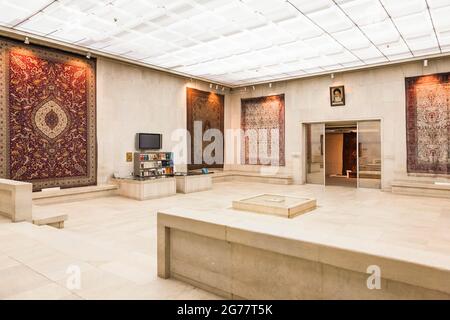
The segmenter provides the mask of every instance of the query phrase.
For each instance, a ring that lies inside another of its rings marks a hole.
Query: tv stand
[[[160,176],[162,177],[146,178],[136,178],[114,179],[114,182],[119,185],[119,195],[130,198],[142,201],[143,200],[147,200],[168,197],[176,194],[176,180],[174,177],[170,177]]]

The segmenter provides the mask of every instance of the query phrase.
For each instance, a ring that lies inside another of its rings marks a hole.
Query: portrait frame
[[[345,90],[344,85],[340,85],[342,86],[334,86],[330,87],[330,104],[332,107],[341,106],[345,106]],[[341,94],[341,100],[339,101],[336,100],[335,93],[336,90],[339,90]]]

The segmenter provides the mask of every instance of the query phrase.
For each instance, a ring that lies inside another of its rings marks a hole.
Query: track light
[[[426,58],[423,62],[423,66],[426,67],[428,67],[428,61]]]
[[[87,52],[86,57],[88,59],[92,58],[91,57],[91,53],[89,52]]]
[[[28,45],[29,43],[30,45],[30,41],[28,37],[25,37],[24,43]]]

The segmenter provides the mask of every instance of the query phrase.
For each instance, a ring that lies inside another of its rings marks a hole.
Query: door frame
[[[303,144],[302,150],[303,154],[302,159],[303,163],[301,167],[303,171],[302,178],[302,183],[307,185],[307,153],[306,155],[307,147],[306,130],[306,126],[310,124],[324,124],[324,144],[323,142],[324,150],[324,182],[323,186],[326,186],[325,181],[326,168],[325,157],[326,152],[325,151],[326,146],[325,141],[325,125],[328,123],[351,122],[356,122],[357,126],[357,188],[359,188],[359,126],[358,122],[373,121],[380,121],[380,138],[381,160],[381,185],[380,190],[384,189],[383,187],[385,178],[384,167],[384,163],[385,159],[384,154],[384,121],[383,117],[369,117],[367,118],[358,118],[338,119],[305,121],[301,121],[300,125],[302,129],[301,132],[303,136],[300,140]]]

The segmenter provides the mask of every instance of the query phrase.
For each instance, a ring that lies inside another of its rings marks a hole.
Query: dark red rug
[[[10,179],[31,182],[35,191],[50,187],[60,187],[65,188],[92,185],[96,184],[96,102],[95,61],[80,58],[54,50],[31,46],[25,46],[8,41],[0,40],[0,136],[1,140],[0,159],[0,176]]]

